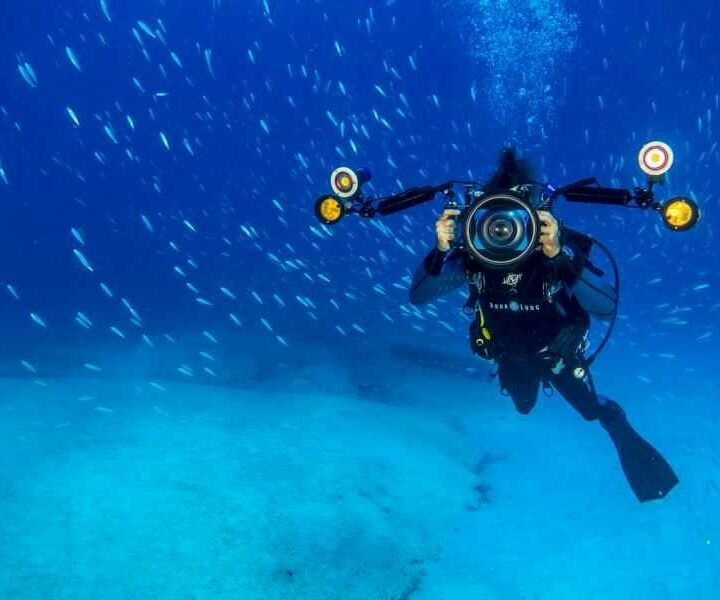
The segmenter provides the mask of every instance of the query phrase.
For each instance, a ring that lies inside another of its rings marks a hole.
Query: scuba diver
[[[658,211],[666,227],[675,232],[688,231],[700,221],[699,205],[687,196],[677,196],[662,202],[655,198],[654,186],[665,183],[665,175],[675,162],[672,149],[661,140],[645,143],[638,156],[639,167],[647,176],[647,186],[630,189],[601,186],[594,176],[558,188],[533,180],[529,166],[507,147],[502,153],[497,170],[488,182],[456,181],[410,188],[381,198],[366,194],[362,187],[373,178],[370,170],[340,167],[331,172],[330,183],[333,193],[320,196],[315,202],[315,215],[322,224],[333,226],[352,213],[364,218],[384,217],[419,206],[441,194],[446,198],[445,209],[436,223],[436,243],[414,273],[409,293],[411,304],[422,305],[467,285],[470,293],[464,309],[473,316],[470,328],[470,345],[475,354],[496,364],[500,387],[521,414],[529,414],[537,403],[539,390],[558,391],[586,421],[598,421],[609,434],[631,489],[641,502],[663,498],[679,483],[676,474],[659,452],[634,430],[620,404],[597,393],[589,369],[611,336],[617,315],[620,284],[619,270],[611,252],[598,240],[560,224],[553,215],[554,202],[562,197],[570,202]],[[591,317],[610,322],[604,338],[592,354],[588,354]],[[589,259],[594,246],[604,252],[612,264],[615,278],[612,284],[605,281],[604,272]],[[456,202],[456,187],[464,188],[464,204]]]
[[[452,247],[458,235],[456,220],[462,212],[458,209],[446,208],[436,223],[436,243],[416,271],[409,292],[410,302],[415,305],[426,303],[468,284],[470,293],[465,309],[474,316],[470,328],[470,346],[477,355],[496,364],[501,391],[510,397],[519,414],[528,415],[537,403],[540,387],[546,390],[556,389],[586,421],[598,421],[611,437],[630,487],[640,501],[659,499],[667,495],[679,481],[676,474],[660,453],[634,430],[621,406],[614,401],[596,393],[586,356],[591,315],[607,321],[615,312],[618,297],[614,287],[586,270],[592,241],[582,234],[560,225],[550,211],[538,210],[539,231],[537,247],[519,267],[510,269],[491,269],[476,261],[470,253]],[[529,167],[509,148],[503,151],[496,172],[481,191],[485,194],[517,192],[533,182]],[[512,235],[511,226],[505,219],[484,224],[498,240]],[[470,238],[479,232],[469,231]]]

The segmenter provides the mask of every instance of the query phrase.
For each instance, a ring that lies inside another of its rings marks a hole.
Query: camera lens
[[[488,247],[501,248],[513,246],[524,236],[524,227],[522,221],[515,215],[510,212],[503,212],[492,214],[486,220],[483,227],[483,236],[487,241]]]
[[[505,218],[496,218],[489,223],[488,228],[488,237],[495,245],[504,245],[512,238],[513,232],[513,224]]]
[[[539,222],[532,206],[521,197],[510,192],[483,195],[469,207],[463,222],[463,236],[464,246],[472,258],[489,268],[498,269],[509,269],[525,260],[533,253],[537,245],[539,234]]]

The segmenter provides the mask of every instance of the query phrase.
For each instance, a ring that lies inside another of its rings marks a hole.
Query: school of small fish
[[[342,3],[287,3],[253,0],[240,7],[214,0],[195,8],[198,24],[180,20],[163,1],[131,8],[116,0],[65,10],[54,28],[16,49],[16,67],[0,100],[0,200],[25,220],[3,240],[0,279],[2,322],[14,324],[6,337],[30,335],[38,346],[73,335],[88,350],[77,366],[90,376],[103,376],[110,368],[93,349],[137,350],[172,355],[174,374],[190,380],[232,379],[233,365],[222,359],[226,348],[265,339],[280,356],[318,331],[339,348],[361,336],[381,341],[388,330],[402,337],[464,340],[468,327],[459,293],[421,307],[410,305],[406,296],[413,272],[433,243],[433,221],[442,209],[440,202],[376,221],[350,217],[332,228],[314,219],[314,199],[329,190],[329,174],[337,165],[372,166],[375,178],[366,191],[381,195],[417,185],[488,176],[503,142],[510,139],[526,149],[540,176],[559,184],[595,175],[606,185],[633,187],[644,183],[635,156],[649,139],[664,138],[675,148],[677,164],[657,196],[688,194],[701,206],[705,218],[695,230],[683,235],[666,230],[654,213],[570,206],[563,218],[576,229],[592,233],[614,250],[623,276],[621,315],[612,345],[626,345],[664,368],[690,348],[709,349],[717,342],[720,307],[715,206],[720,158],[717,125],[720,108],[720,80],[715,72],[695,95],[679,85],[703,57],[702,36],[681,19],[673,31],[655,31],[652,16],[620,33],[605,26],[609,16],[602,0],[594,7],[595,23],[584,23],[561,4],[520,0],[522,19],[509,2],[428,2],[428,10],[443,15],[433,27],[466,43],[457,77],[444,74],[421,36],[392,45],[409,23],[399,0],[369,5],[343,17]],[[17,366],[44,385],[49,366],[27,349]],[[640,92],[627,81],[628,64],[648,64],[642,105],[634,105]],[[607,44],[593,50],[581,49],[586,27]],[[608,44],[618,34],[633,40],[634,56]],[[587,53],[588,72],[577,73],[570,64],[575,51]],[[614,121],[629,112],[634,114],[629,127]],[[160,393],[166,388],[154,380],[149,387]],[[301,10],[304,26],[291,27]],[[637,381],[652,383],[643,370]]]

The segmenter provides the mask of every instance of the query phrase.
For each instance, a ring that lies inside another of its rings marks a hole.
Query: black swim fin
[[[629,483],[637,498],[642,502],[664,498],[675,486],[680,481],[672,468],[660,453],[634,430],[621,407],[611,400],[606,400],[604,405],[605,411],[600,420],[603,426],[608,432],[618,453],[622,468]]]

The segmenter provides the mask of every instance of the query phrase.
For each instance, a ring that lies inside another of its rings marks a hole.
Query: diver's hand
[[[436,222],[437,248],[444,253],[450,249],[450,242],[454,241],[455,237],[456,223],[454,218],[462,212],[458,209],[446,209]]]
[[[546,211],[538,211],[538,216],[541,223],[541,231],[539,239],[541,249],[545,255],[550,258],[556,257],[560,251],[559,228],[558,223],[552,214]]]

